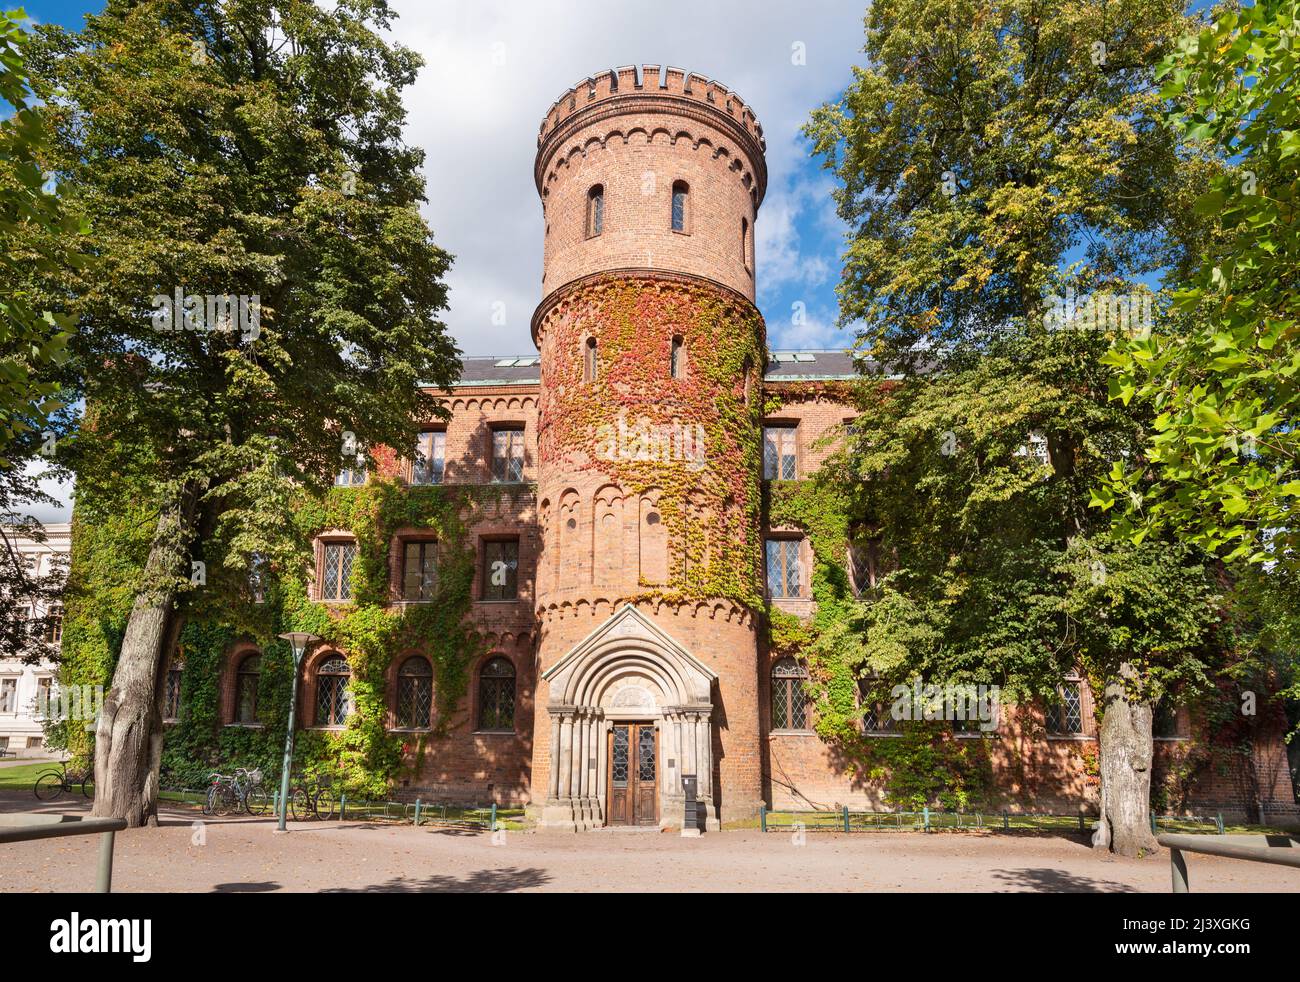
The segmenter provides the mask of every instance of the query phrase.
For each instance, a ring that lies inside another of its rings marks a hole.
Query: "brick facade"
[[[553,340],[571,310],[573,288],[599,276],[647,279],[715,291],[720,302],[752,306],[754,295],[753,227],[767,182],[761,128],[739,96],[696,76],[650,66],[597,75],[564,94],[549,110],[539,133],[535,175],[546,221],[542,299],[532,323],[537,359],[467,359],[461,386],[438,395],[451,414],[445,425],[447,485],[492,482],[492,434],[499,427],[523,428],[523,482],[469,528],[480,558],[470,615],[492,650],[515,666],[514,732],[478,731],[481,663],[474,668],[466,701],[449,732],[425,746],[419,775],[407,790],[431,797],[527,804],[543,826],[571,830],[606,824],[611,727],[634,719],[653,724],[658,735],[659,824],[679,822],[681,775],[697,771],[711,824],[751,818],[759,807],[882,807],[881,787],[851,777],[807,722],[795,730],[772,726],[772,658],[760,642],[761,614],[728,599],[689,603],[644,599],[646,584],[665,583],[671,550],[655,520],[655,494],[617,486],[580,454],[544,451],[547,426],[569,410],[563,390],[552,385],[553,367],[584,356],[576,346],[561,351]],[[1083,686],[1083,733],[1047,739],[1033,708],[1008,711],[990,744],[996,780],[1007,797],[1070,812],[1096,798],[1091,697]],[[775,355],[757,394],[771,408],[763,423],[795,428],[796,479],[812,475],[854,413],[825,383],[855,377],[850,357],[834,351]],[[1254,793],[1279,806],[1293,801],[1277,709],[1277,719],[1260,728]],[[519,539],[518,598],[496,602],[481,595],[484,544],[505,536]],[[1225,803],[1247,800],[1239,774],[1213,772],[1191,798]],[[810,545],[800,541],[800,596],[771,603],[800,616],[810,615]],[[308,665],[299,713],[307,726],[314,725],[315,678]],[[233,719],[236,651],[230,659],[220,707],[225,722]],[[389,562],[397,603],[402,543],[418,530],[397,530]],[[674,185],[688,187],[680,231],[672,228]],[[410,462],[389,456],[380,471],[386,476],[410,479]],[[1157,761],[1173,760],[1189,739],[1157,742]],[[599,234],[591,226],[592,188],[604,194]],[[389,680],[389,707],[396,706],[398,657]],[[762,530],[799,539],[797,527]]]

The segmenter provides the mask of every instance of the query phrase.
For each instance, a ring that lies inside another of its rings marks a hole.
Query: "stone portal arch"
[[[712,691],[717,675],[630,604],[624,606],[541,676],[548,681],[551,728],[549,786],[541,823],[543,828],[583,830],[606,824],[608,735],[619,721],[650,722],[658,731],[658,784],[660,825],[679,824],[682,814],[681,775],[694,773],[710,824],[716,825],[712,799]]]

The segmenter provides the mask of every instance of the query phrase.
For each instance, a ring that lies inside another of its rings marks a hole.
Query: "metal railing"
[[[778,830],[824,831],[834,832],[975,830],[1065,832],[1087,833],[1093,829],[1098,816],[1083,813],[1059,814],[1002,812],[951,812],[925,807],[917,811],[853,811],[846,806],[837,810],[760,809],[760,827],[763,832]],[[1201,829],[1223,835],[1225,827],[1222,816],[1153,816],[1151,820],[1153,833],[1163,827],[1168,830],[1187,831]]]
[[[28,814],[0,814],[0,844],[82,835],[101,834],[95,892],[110,893],[116,832],[127,828],[126,819],[81,819],[75,816]]]
[[[1293,847],[1288,837],[1288,845],[1255,847],[1231,842],[1224,842],[1193,835],[1162,834],[1157,836],[1158,843],[1170,849],[1172,893],[1190,893],[1188,872],[1183,852],[1193,852],[1208,855],[1288,866],[1300,868],[1300,848]]]

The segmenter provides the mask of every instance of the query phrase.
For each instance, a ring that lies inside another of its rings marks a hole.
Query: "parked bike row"
[[[260,769],[237,768],[231,776],[212,772],[202,809],[204,814],[221,817],[233,814],[265,815],[271,813],[274,800]],[[338,802],[328,780],[307,780],[301,775],[292,775],[288,801],[290,817],[296,821],[333,819],[337,811]],[[94,777],[93,769],[69,771],[66,763],[61,762],[43,771],[36,779],[33,791],[38,800],[53,801],[65,793],[72,794],[79,790],[84,797],[93,799]]]

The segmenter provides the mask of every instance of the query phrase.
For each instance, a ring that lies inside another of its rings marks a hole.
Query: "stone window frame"
[[[519,705],[520,679],[520,670],[513,657],[501,651],[491,651],[481,658],[473,673],[472,704],[473,735],[518,736],[520,721]],[[510,728],[484,728],[482,716],[483,712],[483,694],[484,670],[497,659],[506,662],[513,672],[513,696]]]
[[[11,669],[7,667],[0,671],[0,687],[6,682],[12,682],[12,695],[11,702],[6,706],[0,703],[0,715],[13,716],[18,715],[18,685],[22,675],[21,669]]]

